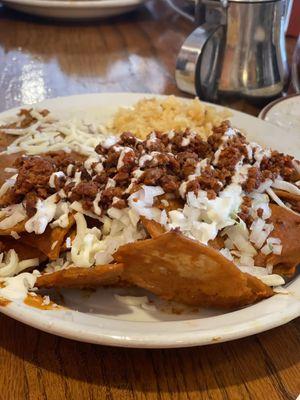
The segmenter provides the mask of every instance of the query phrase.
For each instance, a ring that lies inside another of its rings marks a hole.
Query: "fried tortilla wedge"
[[[153,220],[150,220],[146,218],[143,216],[140,217],[141,221],[144,227],[150,236],[151,238],[155,238],[165,233],[165,230],[163,226],[157,222]]]
[[[153,220],[150,220],[142,216],[141,218],[140,218],[143,225],[150,236],[152,238],[156,238],[166,232],[166,231],[162,225],[157,222]],[[224,238],[217,236],[214,240],[210,240],[208,243],[209,246],[217,250],[224,248]]]
[[[10,168],[14,167],[14,164],[17,158],[18,158],[23,154],[19,152],[18,153],[6,154],[1,154],[0,161],[0,187],[6,180],[6,179],[10,178],[13,174],[12,172],[7,172],[6,173],[5,168],[11,167]],[[3,132],[0,127],[0,152],[4,151],[16,138],[17,137],[13,135],[9,135],[4,132]]]
[[[233,308],[243,306],[271,296],[274,291],[256,278],[240,271],[235,265],[216,250],[185,237],[176,231],[172,231],[163,234],[156,238],[132,243],[121,246],[114,255],[116,261],[124,264],[124,272],[122,276],[124,280],[155,293],[165,299],[178,301],[188,305],[201,306],[211,306],[219,308]]]
[[[274,225],[274,229],[271,233],[270,236],[281,239],[282,251],[280,255],[276,255],[272,253],[268,255],[266,255],[259,253],[255,259],[255,265],[261,266],[265,266],[269,263],[273,265],[273,271],[275,273],[289,277],[294,274],[297,266],[300,262],[300,216],[284,208],[274,204],[270,205],[272,213],[270,220]]]
[[[285,190],[274,189],[274,191],[278,197],[282,200],[287,202],[290,204],[292,209],[297,212],[300,212],[300,196],[297,194],[284,191]]]
[[[56,227],[52,229],[52,228],[48,226],[43,234],[37,235],[34,233],[26,233],[21,236],[21,241],[33,247],[38,249],[47,256],[50,260],[54,260],[58,258],[63,246],[64,239],[72,227],[75,221],[74,217],[71,213],[69,216],[69,223],[66,228]]]
[[[4,229],[0,229],[0,236],[10,236],[12,232],[16,232],[16,233],[20,234],[24,232],[25,232],[25,225],[27,221],[27,218],[22,221],[19,222],[12,227],[10,228]]]
[[[142,216],[140,218],[143,225],[146,230],[150,236],[151,238],[155,238],[166,232],[165,228],[159,223],[153,220],[147,219],[146,217]],[[161,201],[158,207],[168,212],[183,207],[183,204],[181,200],[177,199],[170,199],[165,196],[167,195],[162,195],[160,199],[159,200]],[[167,205],[163,205],[162,201],[167,201]]]
[[[0,161],[0,188],[3,184],[3,183],[13,175],[15,175],[11,172],[6,172],[5,169],[8,168],[13,168],[14,166],[15,161],[23,154],[19,152],[18,153],[8,154],[1,154]],[[7,148],[16,138],[17,137],[13,135],[9,135],[4,132],[3,132],[0,127],[0,152],[1,152]],[[3,195],[0,199],[0,206],[5,206],[7,202],[7,195],[5,199]]]
[[[156,206],[161,209],[166,211],[167,212],[174,210],[179,209],[184,207],[184,203],[183,200],[174,198],[172,198],[166,193],[158,197]]]
[[[4,251],[7,251],[11,249],[14,249],[18,255],[19,259],[22,260],[37,258],[42,262],[47,260],[47,256],[40,251],[39,249],[31,247],[19,240],[16,240],[11,237],[7,236],[1,237],[1,246],[3,247]]]
[[[0,198],[0,207],[5,207],[9,205],[9,204],[13,204],[16,203],[15,198],[14,192],[12,189],[8,189]],[[1,173],[0,172],[0,177],[1,177]],[[4,182],[6,180],[5,178]],[[2,184],[4,183],[3,181]],[[1,178],[0,179],[1,182]]]
[[[16,138],[16,136],[14,135],[10,135],[3,131],[3,129],[6,129],[10,127],[8,126],[1,126],[0,129],[0,150],[1,152],[7,148]],[[6,164],[2,164],[2,156],[1,154],[0,168],[1,170],[5,168],[8,165]],[[15,157],[16,152],[11,156]],[[10,164],[9,166],[11,166]],[[19,157],[19,154],[18,155]],[[6,162],[6,159],[5,160]]]
[[[53,273],[41,275],[37,280],[35,286],[39,288],[94,288],[102,286],[108,286],[118,284],[121,280],[123,269],[123,264],[110,264],[106,265],[101,265],[89,268],[71,267]]]

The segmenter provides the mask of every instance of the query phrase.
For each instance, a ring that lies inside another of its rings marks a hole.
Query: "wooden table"
[[[300,319],[296,320],[282,327],[251,337],[228,343],[189,349],[167,350],[136,350],[112,348],[79,343],[46,334],[0,315],[0,400],[18,400],[135,399],[185,399],[189,400],[212,399],[295,400],[300,392]],[[130,91],[183,94],[177,90],[174,80],[174,64],[176,55],[183,40],[192,29],[191,25],[166,7],[162,1],[150,1],[146,7],[129,15],[108,20],[89,23],[64,23],[47,21],[18,14],[0,7],[0,111],[26,103],[32,103],[50,97],[82,93],[112,91]],[[259,111],[257,107],[241,102],[237,102],[232,106],[254,114]],[[296,40],[288,39],[289,55]]]

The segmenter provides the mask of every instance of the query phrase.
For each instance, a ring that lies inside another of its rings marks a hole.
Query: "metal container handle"
[[[200,74],[204,51],[209,41],[221,26],[208,23],[204,23],[204,24],[195,29],[188,37],[183,44],[177,58],[175,77],[177,85],[182,91],[195,95],[201,96],[201,89]]]

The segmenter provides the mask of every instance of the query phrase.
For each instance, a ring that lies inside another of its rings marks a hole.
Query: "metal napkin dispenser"
[[[185,41],[177,58],[176,71],[176,81],[179,88],[183,91],[196,95],[205,100],[216,101],[219,97],[230,96],[258,99],[270,99],[279,95],[283,90],[288,80],[288,69],[285,45],[284,26],[285,0],[201,0],[196,3],[196,20],[200,24]]]

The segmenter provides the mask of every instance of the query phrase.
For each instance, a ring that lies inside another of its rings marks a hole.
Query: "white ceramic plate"
[[[147,0],[77,0],[16,0],[2,0],[2,3],[13,9],[26,13],[50,18],[83,20],[86,19],[92,19],[108,17],[119,15],[133,10],[146,1]]]
[[[286,323],[300,315],[300,276],[288,285],[289,294],[279,294],[253,305],[237,311],[227,313],[203,309],[197,313],[186,313],[179,315],[144,309],[138,306],[127,306],[115,298],[114,294],[145,294],[145,291],[130,289],[101,289],[87,296],[84,292],[73,290],[66,290],[62,292],[68,310],[56,311],[44,311],[32,308],[21,302],[14,302],[5,307],[0,307],[1,311],[5,314],[29,325],[50,333],[77,340],[93,343],[118,346],[152,348],[165,348],[201,345],[236,339],[261,332]],[[45,107],[61,116],[73,114],[82,115],[89,117],[97,115],[99,121],[105,122],[119,106],[129,106],[143,97],[154,95],[117,93],[97,94],[74,96],[44,101],[40,106]],[[231,119],[234,125],[244,130],[249,138],[258,142],[295,155],[300,159],[300,136],[289,135],[279,128],[251,116],[233,110],[233,115]],[[0,114],[0,118],[13,114],[17,111],[11,110]],[[151,299],[156,301],[154,296],[148,295]]]
[[[271,123],[280,127],[285,131],[288,131],[290,135],[298,136],[300,131],[300,94],[295,94],[289,96],[280,98],[275,100],[269,104],[263,109],[259,115],[259,119],[260,118]]]

